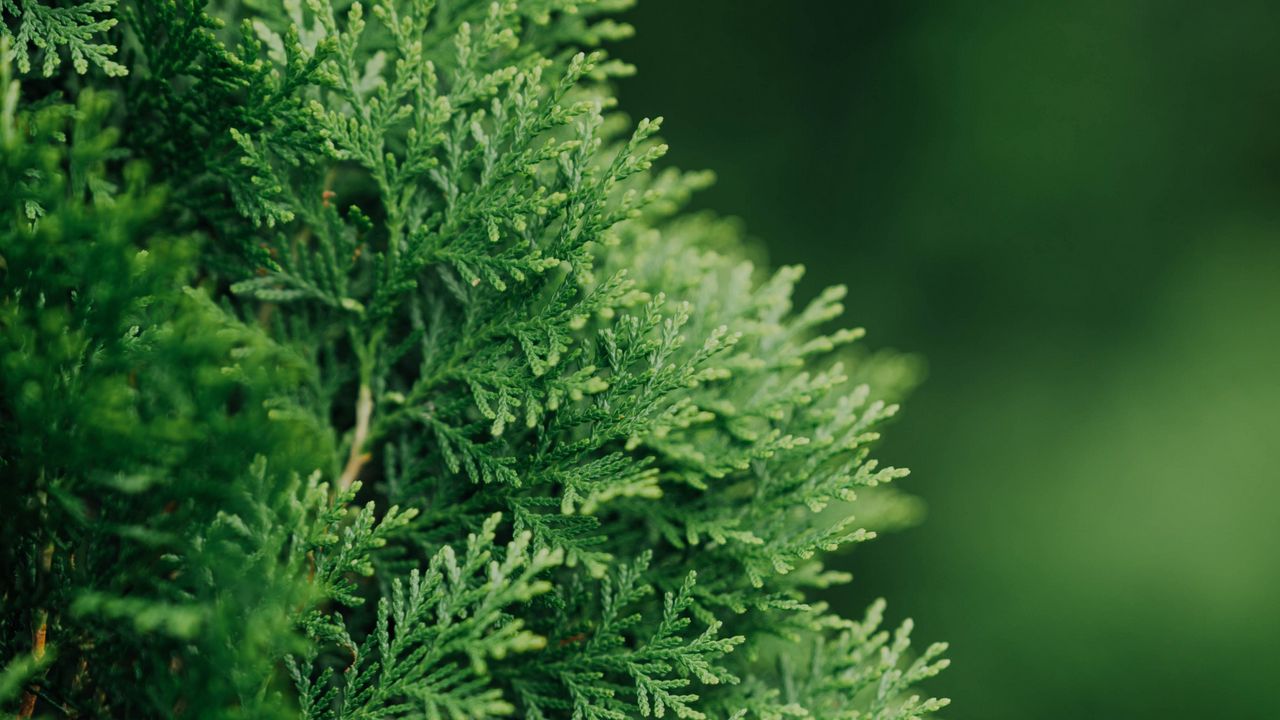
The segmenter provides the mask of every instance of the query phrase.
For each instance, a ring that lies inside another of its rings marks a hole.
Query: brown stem
[[[276,308],[276,303],[264,302],[259,307],[257,317],[259,326],[266,330],[270,330],[271,320]]]
[[[17,716],[18,720],[25,720],[32,717],[37,698],[33,688],[24,692]]]
[[[45,656],[48,628],[48,611],[44,608],[39,608],[36,612],[37,623],[33,635],[32,656],[38,664]],[[39,689],[39,684],[33,684],[23,695],[17,716],[18,720],[25,720],[33,716]],[[51,541],[44,549],[41,555],[40,563],[42,574],[47,575],[51,568],[54,546]]]
[[[347,490],[358,477],[364,466],[370,458],[370,454],[363,451],[365,443],[368,438],[373,408],[372,392],[368,384],[361,384],[359,391],[356,409],[356,424],[349,456],[345,467],[339,479],[337,488],[339,492]]]

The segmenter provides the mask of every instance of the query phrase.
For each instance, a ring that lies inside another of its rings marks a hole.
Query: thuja
[[[909,624],[881,630],[882,602],[858,619],[839,617],[815,596],[849,577],[824,567],[823,557],[910,516],[914,501],[885,484],[906,472],[878,465],[868,454],[911,371],[900,359],[859,350],[859,331],[838,328],[843,289],[833,287],[798,309],[790,299],[801,270],[753,265],[735,223],[680,209],[709,176],[652,167],[665,152],[657,120],[631,121],[616,109],[611,82],[632,69],[597,48],[632,31],[610,15],[627,4],[618,0],[374,0],[367,5],[339,0],[0,0],[0,212],[0,703],[17,717],[384,718],[917,718],[946,705],[911,689],[946,665],[942,644],[912,651]]]

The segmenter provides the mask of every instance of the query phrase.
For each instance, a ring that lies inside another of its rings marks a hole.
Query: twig
[[[347,490],[358,477],[361,471],[371,456],[363,448],[368,437],[373,408],[373,400],[370,386],[366,383],[360,386],[356,409],[356,424],[349,456],[345,467],[338,481],[338,491],[342,492]]]
[[[32,656],[38,664],[45,656],[48,628],[48,610],[40,607],[36,612],[37,624],[33,634]],[[17,716],[18,720],[25,720],[33,716],[40,686],[34,683],[23,695]],[[54,545],[51,541],[42,552],[40,563],[42,575],[47,575],[51,568]]]

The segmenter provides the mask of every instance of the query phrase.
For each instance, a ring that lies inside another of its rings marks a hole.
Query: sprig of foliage
[[[652,559],[646,552],[633,563],[621,566],[615,575],[603,577],[595,602],[583,603],[587,596],[577,593],[562,595],[558,600],[557,626],[560,636],[540,674],[526,673],[512,680],[530,717],[556,717],[558,711],[568,711],[576,718],[615,720],[631,716],[637,710],[644,716],[662,717],[669,711],[679,718],[706,718],[694,705],[700,696],[688,690],[695,682],[705,686],[739,682],[727,668],[717,664],[745,640],[742,636],[720,637],[721,622],[712,618],[700,632],[691,632],[696,571],[690,571],[677,590],[664,594],[657,622],[640,612],[654,589],[643,580]],[[586,624],[582,619],[595,616],[598,620]]]
[[[315,680],[300,661],[289,658],[289,668],[302,698],[303,717],[333,719],[413,716],[471,718],[488,718],[509,715],[515,709],[487,679],[487,660],[544,648],[545,639],[523,628],[523,621],[508,613],[509,606],[525,603],[550,589],[550,583],[536,578],[562,561],[559,551],[530,551],[528,533],[517,536],[505,549],[503,560],[495,559],[495,533],[502,518],[496,514],[486,521],[478,534],[471,535],[461,559],[448,545],[437,552],[424,573],[414,569],[405,581],[393,578],[389,593],[379,601],[376,624],[364,644],[356,644],[343,625],[316,626],[322,636],[350,652],[354,657],[343,673],[344,681],[339,692],[332,668],[324,668]],[[315,665],[313,654],[304,663]]]
[[[101,35],[116,25],[117,19],[110,16],[116,0],[88,0],[67,4],[56,4],[38,0],[0,0],[0,38],[10,43],[3,56],[6,63],[16,58],[19,71],[25,74],[31,70],[32,47],[43,54],[41,72],[46,77],[53,76],[61,62],[61,51],[65,49],[77,74],[86,74],[91,64],[101,69],[109,76],[127,75],[127,68],[111,58],[118,51],[115,45],[98,41]]]

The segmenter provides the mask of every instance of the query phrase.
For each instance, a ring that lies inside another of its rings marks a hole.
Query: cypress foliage
[[[632,123],[615,110],[610,82],[631,69],[597,48],[631,31],[609,15],[628,4],[617,0],[373,0],[368,7],[339,0],[0,1],[4,19],[0,175],[0,467],[3,480],[0,568],[0,703],[20,717],[401,718],[917,718],[945,705],[912,689],[946,665],[941,644],[912,652],[909,623],[882,630],[882,602],[857,621],[835,616],[813,593],[849,578],[824,568],[821,556],[909,520],[913,500],[884,485],[906,471],[878,466],[867,454],[911,372],[904,360],[857,351],[859,331],[830,328],[842,312],[840,287],[793,309],[794,266],[770,273],[752,263],[735,223],[679,210],[708,175],[655,170],[660,119]]]

